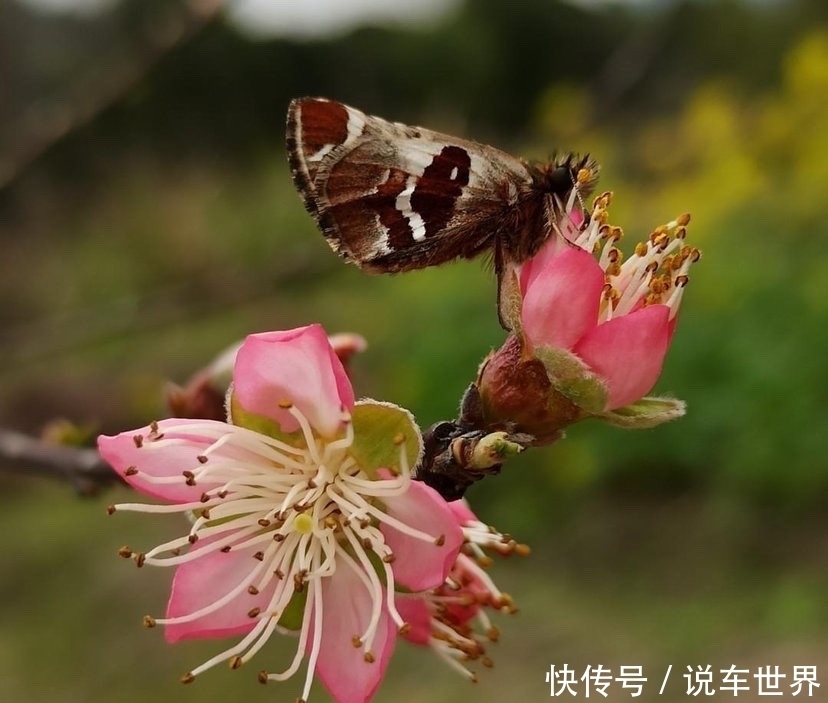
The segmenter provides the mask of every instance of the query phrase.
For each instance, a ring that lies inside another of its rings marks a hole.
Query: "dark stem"
[[[484,419],[480,397],[476,384],[470,384],[462,400],[458,420],[436,422],[423,433],[424,447],[423,458],[415,469],[414,478],[433,488],[447,501],[460,500],[471,485],[487,476],[499,474],[502,466],[501,462],[481,462],[475,451],[481,442],[494,431],[507,431],[506,438],[512,444],[525,448],[531,445],[533,436],[512,432],[510,428],[488,426]]]
[[[42,476],[67,480],[71,483],[79,495],[86,496],[94,495],[103,487],[120,481],[119,477],[99,456],[95,449],[56,444],[33,438],[22,433],[0,428],[0,471],[11,472],[32,476]]]

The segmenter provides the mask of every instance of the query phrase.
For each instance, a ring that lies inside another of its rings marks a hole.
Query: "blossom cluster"
[[[222,661],[235,670],[252,658],[275,632],[293,633],[298,637],[295,658],[280,672],[259,671],[260,682],[285,680],[308,659],[301,699],[306,701],[315,675],[341,703],[369,700],[379,685],[399,635],[421,644],[442,643],[462,658],[475,659],[482,651],[468,623],[477,616],[491,636],[483,608],[510,609],[510,603],[461,548],[474,549],[490,544],[501,551],[512,551],[514,543],[492,532],[480,538],[480,527],[468,509],[446,503],[433,489],[411,479],[411,468],[422,451],[419,431],[406,411],[386,403],[355,401],[350,381],[319,325],[296,330],[250,335],[236,353],[227,422],[199,419],[167,419],[137,430],[99,439],[99,452],[133,488],[166,502],[163,506],[130,503],[111,506],[110,512],[182,513],[190,521],[186,534],[143,553],[124,547],[120,553],[140,565],[176,567],[166,616],[144,618],[148,627],[163,625],[167,640],[240,636],[240,641],[183,675],[186,683]]]
[[[172,409],[191,417],[160,420],[139,429],[99,438],[99,453],[132,488],[162,502],[111,505],[110,512],[179,513],[185,518],[182,535],[144,552],[123,546],[119,553],[139,565],[175,567],[170,597],[164,617],[145,616],[146,627],[163,626],[167,640],[237,637],[234,643],[181,677],[186,684],[220,662],[240,669],[276,634],[296,637],[295,655],[279,671],[259,670],[260,682],[287,680],[305,667],[299,702],[308,700],[314,679],[319,679],[338,703],[366,703],[375,694],[399,639],[428,648],[467,678],[475,680],[474,664],[491,665],[489,645],[500,637],[490,614],[517,612],[511,597],[500,590],[486,572],[491,555],[526,554],[529,549],[479,521],[464,500],[449,502],[414,475],[423,458],[423,436],[409,412],[384,401],[357,400],[342,360],[365,345],[355,334],[331,340],[318,324],[298,329],[249,335],[188,387],[170,395]],[[500,278],[499,314],[508,334],[502,346],[485,360],[471,389],[479,404],[470,442],[448,443],[443,460],[489,470],[511,452],[557,440],[567,425],[591,416],[622,427],[649,427],[682,415],[684,404],[672,398],[645,397],[658,378],[673,333],[689,269],[700,253],[685,243],[688,215],[656,228],[625,262],[617,246],[622,231],[608,223],[609,194],[600,195],[586,214],[574,190],[542,249],[528,261],[506,263]],[[447,427],[468,430],[468,418]]]

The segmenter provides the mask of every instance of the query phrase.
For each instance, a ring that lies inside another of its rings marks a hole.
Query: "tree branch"
[[[67,480],[72,484],[79,495],[86,496],[95,495],[102,487],[121,481],[116,473],[102,461],[96,450],[46,442],[12,430],[0,428],[0,471],[17,473],[32,476],[42,476]]]

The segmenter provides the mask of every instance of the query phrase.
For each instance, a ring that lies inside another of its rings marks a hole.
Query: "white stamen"
[[[363,573],[369,578],[372,604],[371,616],[365,631],[361,636],[364,651],[369,651],[380,619],[383,600],[382,595],[382,585],[361,543],[351,529],[346,529],[344,532],[362,568]],[[393,582],[387,584],[387,588],[393,590]]]

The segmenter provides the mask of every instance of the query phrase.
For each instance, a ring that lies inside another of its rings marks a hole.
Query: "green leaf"
[[[376,470],[382,468],[400,470],[400,445],[404,444],[409,468],[413,469],[420,458],[422,450],[422,437],[413,417],[408,411],[393,404],[370,400],[360,400],[352,410],[352,420],[354,431],[354,441],[349,451],[359,465],[372,479],[377,477]]]
[[[685,414],[686,408],[684,401],[672,398],[652,397],[646,397],[634,403],[612,411],[596,414],[596,417],[614,426],[629,429],[644,429],[654,427],[668,421],[679,418]]]

